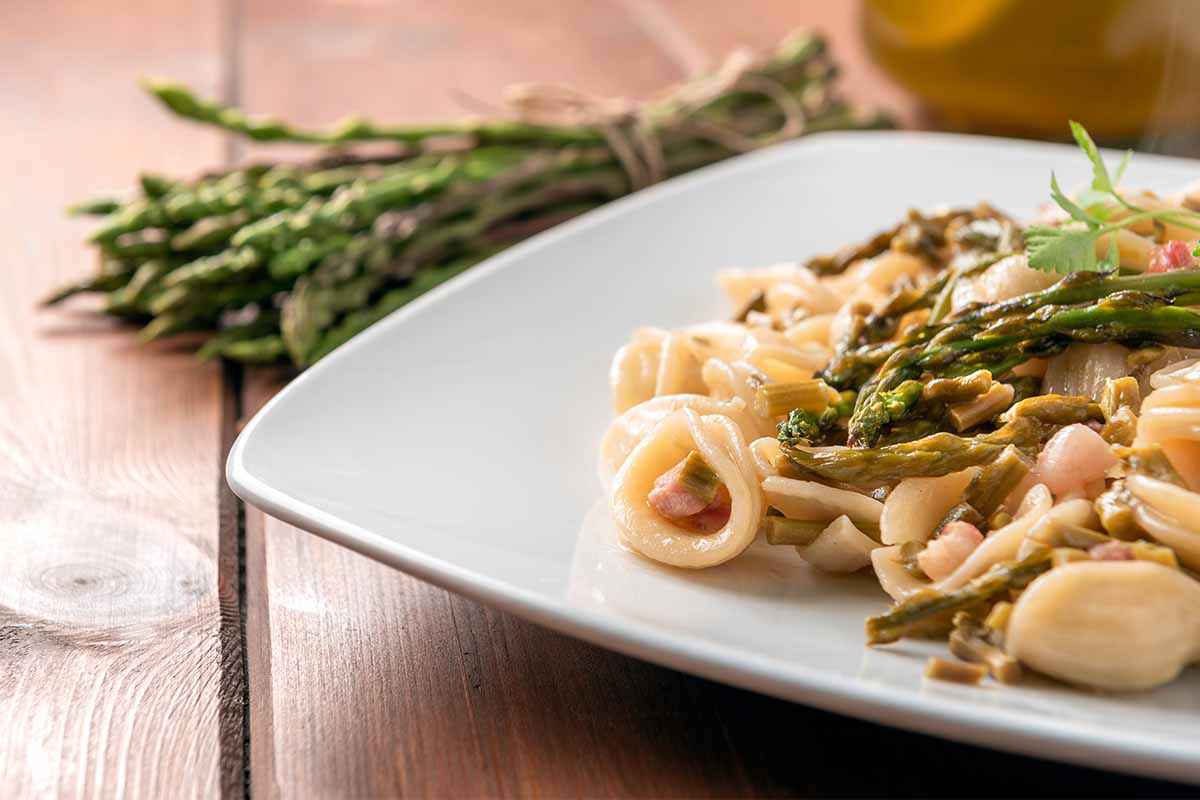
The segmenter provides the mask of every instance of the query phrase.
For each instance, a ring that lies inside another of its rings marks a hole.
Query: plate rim
[[[271,486],[246,468],[245,453],[260,423],[285,399],[300,391],[356,349],[366,347],[427,307],[524,258],[526,254],[680,192],[798,150],[883,139],[929,143],[972,144],[1009,149],[1074,151],[1072,145],[953,133],[906,131],[838,131],[818,133],[719,162],[621,198],[507,249],[404,306],[344,344],[299,375],[258,410],[237,436],[226,459],[225,478],[236,495],[272,516],[432,584],[601,647],[709,679],[876,723],[1028,756],[1200,785],[1200,751],[1157,738],[1151,748],[1143,738],[1060,718],[1044,718],[996,705],[968,706],[903,688],[796,666],[781,659],[738,651],[733,647],[661,630],[649,623],[574,606],[461,567],[362,528]],[[1199,160],[1139,153],[1139,159],[1200,167]]]

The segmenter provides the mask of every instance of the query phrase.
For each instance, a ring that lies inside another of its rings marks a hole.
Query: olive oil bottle
[[[1200,3],[1196,0],[865,0],[862,22],[867,45],[874,58],[899,83],[916,93],[950,125],[969,130],[1041,136],[1063,136],[1068,118],[1081,121],[1095,136],[1110,142],[1164,141],[1190,138],[1200,131]]]

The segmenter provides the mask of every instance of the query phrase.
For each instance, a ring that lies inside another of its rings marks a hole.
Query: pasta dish
[[[799,264],[723,270],[715,280],[733,308],[730,318],[677,329],[640,328],[614,356],[610,377],[616,415],[601,441],[600,470],[621,541],[642,556],[676,568],[709,569],[737,557],[757,538],[791,548],[813,568],[836,574],[870,569],[894,605],[866,622],[866,641],[879,645],[910,637],[946,639],[953,658],[932,658],[925,674],[946,680],[1014,682],[1026,668],[1077,685],[1113,690],[1147,689],[1171,681],[1200,656],[1200,189],[1169,196],[1119,189],[1128,158],[1112,174],[1081,125],[1071,129],[1093,168],[1091,186],[1069,197],[1052,177],[1051,199],[1037,220],[1024,224],[989,205],[910,212],[901,222],[865,241]]]

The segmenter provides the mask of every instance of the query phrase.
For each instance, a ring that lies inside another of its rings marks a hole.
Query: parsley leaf
[[[1054,228],[1035,226],[1025,230],[1025,236],[1028,265],[1034,268],[1049,272],[1069,273],[1083,271],[1100,271],[1102,267],[1095,254],[1095,244],[1104,232],[1101,227],[1077,228]]]
[[[1034,226],[1025,231],[1027,262],[1029,266],[1047,272],[1107,271],[1120,269],[1120,260],[1117,232],[1141,221],[1167,222],[1193,230],[1200,230],[1200,213],[1183,209],[1167,208],[1150,211],[1129,203],[1115,190],[1128,168],[1132,153],[1128,150],[1123,156],[1114,177],[1110,174],[1096,145],[1084,127],[1072,120],[1070,126],[1073,137],[1091,164],[1093,176],[1090,188],[1080,193],[1074,201],[1062,191],[1055,174],[1051,174],[1051,197],[1075,222],[1063,227]],[[1106,256],[1102,259],[1096,255],[1096,244],[1107,234],[1109,238]],[[1114,221],[1115,212],[1121,212],[1122,216]],[[1193,254],[1200,258],[1200,245]]]
[[[1062,191],[1057,181],[1055,173],[1051,173],[1051,195],[1055,202],[1074,219],[1087,224],[1095,224],[1099,222],[1093,215],[1069,199]]]
[[[1093,174],[1092,189],[1109,194],[1115,194],[1115,189],[1105,164],[1096,145],[1085,128],[1078,122],[1071,120],[1069,124],[1074,139],[1092,164]]]

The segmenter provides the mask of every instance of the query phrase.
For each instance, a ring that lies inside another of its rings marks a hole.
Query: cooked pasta
[[[1189,488],[1200,491],[1200,375],[1195,362],[1190,361],[1166,367],[1151,377],[1152,386],[1157,381],[1160,387],[1153,390],[1144,400],[1138,420],[1135,445],[1156,445],[1162,449]]]
[[[606,487],[610,486],[613,478],[638,443],[660,422],[672,413],[684,408],[703,414],[720,414],[732,419],[743,429],[752,424],[744,403],[737,399],[724,401],[697,394],[679,394],[656,397],[645,401],[627,410],[611,423],[600,444],[600,461],[599,470],[602,481]]]
[[[1120,630],[1179,618],[1178,602],[1199,594],[1200,532],[1200,362],[1200,249],[1195,243],[1200,217],[1176,200],[1133,194],[1145,214],[1113,202],[1105,219],[1127,221],[1089,234],[1098,269],[1064,277],[1045,267],[1040,241],[1081,229],[1075,212],[1027,230],[989,206],[911,214],[886,234],[807,263],[721,271],[716,278],[735,316],[678,330],[639,329],[614,358],[611,376],[616,418],[602,440],[600,469],[622,541],[648,558],[676,567],[711,568],[738,556],[759,534],[772,545],[788,545],[813,569],[844,574],[869,568],[896,607],[867,621],[871,643],[949,632],[956,655],[982,645],[999,654],[987,664],[996,680],[1012,681],[1017,662],[1070,682],[1116,689],[1142,689],[1170,679],[1200,654],[1195,639],[1147,655],[1133,668],[1103,662]],[[1080,598],[1102,598],[1113,621],[1088,609]],[[1138,634],[1155,646],[1170,636]],[[1079,651],[1055,654],[1067,640]],[[1123,617],[1121,602],[1141,609]]]
[[[754,540],[762,514],[762,493],[752,461],[738,427],[727,417],[715,414],[702,416],[685,408],[666,417],[638,443],[614,478],[611,502],[612,512],[624,542],[635,550],[657,561],[679,567],[696,568],[711,567],[737,556]],[[728,493],[727,507],[720,525],[705,529],[689,526],[686,519],[667,519],[647,503],[658,479],[693,450],[698,451]]]
[[[621,413],[638,404],[655,396],[659,370],[660,352],[668,332],[653,328],[642,328],[635,332],[630,342],[619,350],[613,360],[610,374],[614,411]]]

